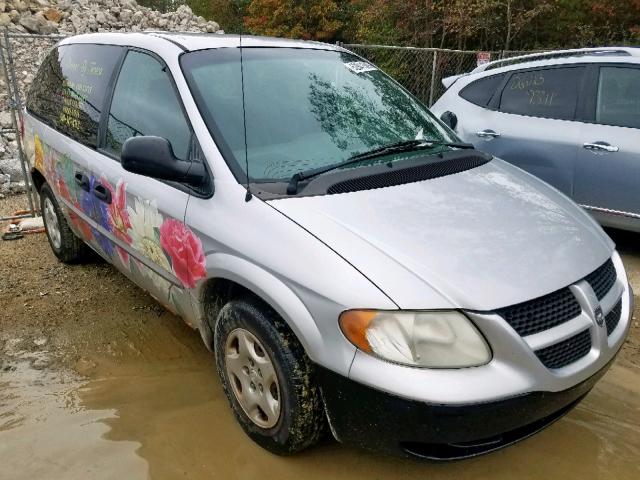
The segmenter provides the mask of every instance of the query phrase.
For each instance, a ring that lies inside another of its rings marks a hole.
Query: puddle
[[[46,352],[17,352],[4,357],[0,369],[0,478],[23,479],[45,478],[50,479],[79,479],[148,478],[148,463],[135,452],[141,445],[136,441],[111,442],[105,438],[110,428],[106,422],[117,417],[117,409],[94,410],[84,407],[79,395],[84,383],[77,375],[66,372],[54,372],[43,368],[51,362]]]
[[[468,479],[489,476],[494,479],[531,478],[564,478],[640,479],[640,373],[636,367],[616,364],[583,403],[566,417],[538,435],[510,448],[477,459],[447,464],[433,464],[382,456],[342,446],[330,440],[300,455],[284,458],[271,455],[253,444],[236,425],[213,369],[211,356],[200,344],[199,336],[187,328],[177,328],[170,317],[171,327],[147,333],[160,338],[137,347],[135,355],[128,349],[93,359],[88,380],[71,373],[34,368],[47,354],[18,352],[4,361],[0,384],[0,478],[129,479],[221,478],[226,479],[318,479],[337,478],[360,479],[407,478]]]

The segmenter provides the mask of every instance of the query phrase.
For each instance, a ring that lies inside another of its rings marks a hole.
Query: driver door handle
[[[76,183],[80,188],[86,192],[90,192],[90,181],[87,175],[81,172],[76,172],[74,176],[74,179]]]
[[[112,204],[112,196],[110,190],[101,184],[97,183],[94,187],[94,196],[100,200],[108,204]]]
[[[619,147],[613,146],[606,142],[597,141],[592,143],[584,143],[582,147],[590,151],[603,152],[609,152],[614,153],[619,151]]]
[[[501,134],[490,129],[484,129],[486,130],[479,131],[475,134],[479,137],[488,139],[497,138],[501,136]]]

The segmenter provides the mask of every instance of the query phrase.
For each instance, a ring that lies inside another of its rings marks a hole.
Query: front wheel
[[[69,227],[58,203],[51,189],[47,183],[44,183],[40,191],[41,209],[45,229],[50,246],[57,258],[64,263],[72,263],[82,258],[84,245],[82,241],[73,233]]]
[[[278,315],[267,306],[254,299],[244,299],[230,301],[221,309],[215,326],[214,341],[217,369],[226,395],[237,419],[247,435],[264,448],[274,453],[283,455],[298,452],[316,443],[322,436],[325,420],[318,387],[315,383],[312,365],[296,337]]]

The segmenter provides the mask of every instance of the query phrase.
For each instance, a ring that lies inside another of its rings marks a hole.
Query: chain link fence
[[[349,44],[341,45],[373,63],[400,82],[407,89],[430,106],[444,93],[443,79],[450,76],[469,72],[478,66],[479,54],[490,55],[484,59],[491,61],[535,52],[529,51],[498,51],[486,52],[429,48],[406,47],[379,45]]]
[[[0,98],[0,117],[1,121],[0,140],[0,173],[7,182],[9,192],[15,189],[10,185],[17,185],[18,190],[24,189],[28,193],[27,198],[26,213],[18,215],[12,218],[17,218],[36,215],[38,208],[37,195],[33,188],[27,161],[24,154],[20,133],[21,122],[20,117],[25,98],[26,92],[41,62],[54,44],[65,37],[61,35],[44,35],[11,33],[5,28],[0,38]]]

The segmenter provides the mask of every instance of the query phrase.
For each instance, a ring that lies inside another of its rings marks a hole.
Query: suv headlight
[[[490,348],[482,335],[466,316],[456,311],[392,311],[350,310],[340,314],[339,323],[342,331],[349,341],[362,350],[388,361],[410,366],[430,368],[456,368],[478,366],[488,363],[492,357]]]

